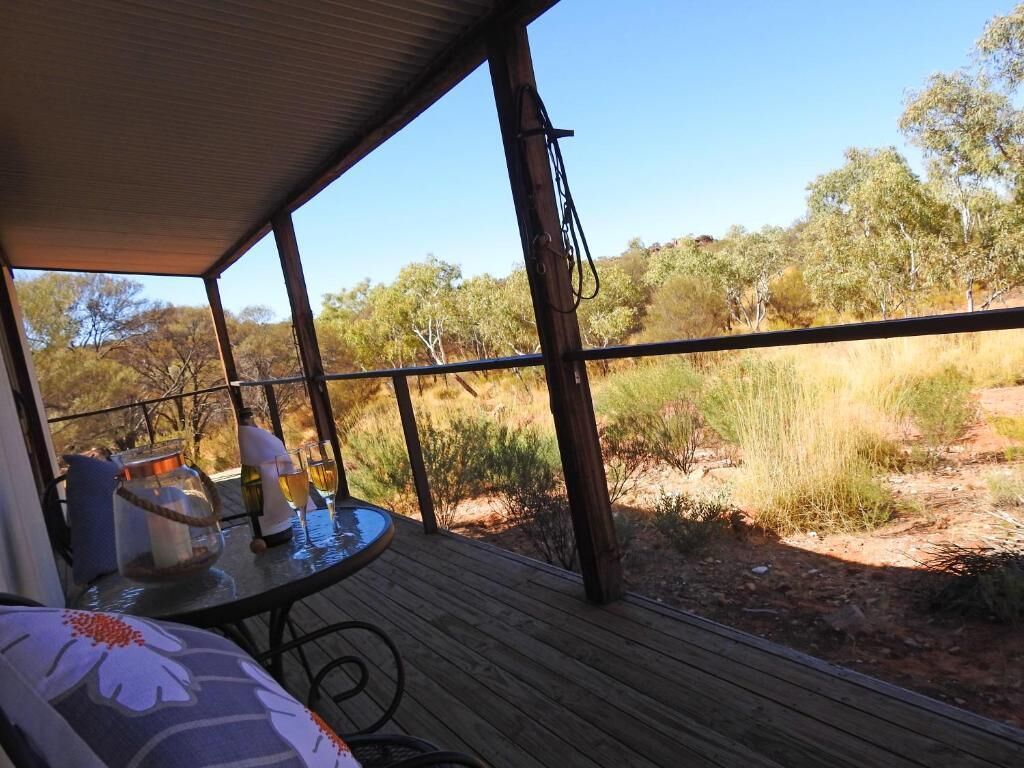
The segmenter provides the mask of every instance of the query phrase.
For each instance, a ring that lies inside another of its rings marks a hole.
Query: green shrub
[[[934,451],[946,448],[962,436],[976,416],[976,407],[970,393],[970,384],[966,377],[953,367],[947,367],[940,372],[910,380],[901,394],[901,401],[906,412],[920,431],[925,444]]]
[[[482,415],[456,414],[445,423],[437,422],[428,416],[419,420],[419,434],[437,520],[441,527],[450,529],[454,524],[457,508],[463,502],[484,492],[492,468],[491,449],[495,428],[491,421]]]
[[[500,425],[491,431],[489,444],[486,450],[486,479],[489,489],[500,496],[509,494],[519,487],[545,491],[555,487],[560,475],[561,467],[557,444],[553,435],[542,432],[534,427],[515,427]]]
[[[612,503],[619,501],[622,497],[640,487],[648,475],[655,468],[656,461],[645,436],[629,425],[619,421],[600,429],[600,437],[605,458],[609,497]]]
[[[640,367],[619,375],[601,396],[598,407],[606,422],[604,435],[614,496],[621,496],[627,486],[654,464],[663,464],[685,473],[692,470],[697,449],[706,444],[707,432],[705,423],[697,406],[702,386],[702,377],[688,364],[674,363]]]
[[[678,493],[666,493],[662,491],[656,501],[652,521],[654,526],[678,552],[692,554],[706,549],[727,532],[739,513],[729,504],[726,494],[719,494],[691,497]]]
[[[501,513],[506,523],[520,529],[547,562],[572,570],[577,566],[577,548],[568,503],[560,477],[561,469],[557,446],[553,436],[532,427],[511,427],[502,425],[493,431],[487,460],[489,465],[487,476],[490,490],[496,495]]]
[[[507,523],[521,529],[548,563],[562,566],[568,570],[575,570],[577,562],[577,548],[568,501],[561,487],[545,489],[536,487],[524,486],[509,491],[503,496],[502,505]]]
[[[939,546],[932,561],[928,565],[930,570],[950,575],[952,579],[931,597],[930,608],[938,612],[969,617],[992,618],[1000,622],[1016,625],[1024,621],[1024,552],[1017,550],[998,549],[990,547],[969,548],[950,543]]]
[[[363,426],[349,431],[345,449],[346,467],[353,492],[359,496],[403,514],[411,514],[417,507],[405,440],[395,426],[378,417],[369,419]]]
[[[648,309],[642,337],[644,341],[661,341],[684,338],[700,338],[718,335],[724,331],[729,321],[729,308],[723,291],[706,280],[681,273],[670,277],[655,290]]]
[[[625,558],[630,552],[635,539],[636,527],[632,516],[625,512],[616,510],[613,514],[613,521],[617,540],[623,557]]]

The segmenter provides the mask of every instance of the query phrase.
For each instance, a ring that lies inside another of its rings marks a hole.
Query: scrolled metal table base
[[[372,734],[391,719],[397,710],[404,694],[405,680],[404,666],[398,648],[386,632],[376,625],[360,621],[339,622],[300,635],[295,625],[288,618],[290,606],[272,611],[270,622],[270,646],[268,650],[258,651],[251,635],[243,625],[225,625],[219,628],[228,638],[234,641],[268,669],[283,686],[283,659],[285,654],[294,651],[298,654],[309,683],[307,706],[313,707],[323,694],[339,706],[365,691],[370,680],[371,668],[365,659],[353,653],[331,659],[314,673],[304,651],[306,645],[328,636],[348,632],[365,632],[375,637],[388,650],[395,669],[395,691],[388,705],[374,722],[347,735]],[[332,695],[322,689],[324,681],[335,669],[355,672],[351,676],[354,681],[347,689]],[[283,638],[285,626],[293,638],[285,643]]]

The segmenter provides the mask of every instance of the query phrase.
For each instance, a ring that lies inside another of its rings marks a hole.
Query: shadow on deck
[[[939,767],[1024,766],[1024,732],[634,595],[604,608],[585,604],[578,576],[452,533],[426,537],[417,523],[399,517],[393,547],[364,571],[296,605],[291,615],[304,632],[341,620],[371,621],[389,632],[402,652],[407,672],[406,692],[392,729],[421,735],[447,747],[475,752],[495,766],[549,768],[727,766]],[[311,657],[314,667],[354,649],[345,640],[323,639]],[[368,692],[378,703],[384,700],[391,671],[383,662]],[[330,703],[321,712],[339,731],[351,730],[351,723]],[[292,687],[303,692],[306,683],[296,663],[287,670]],[[379,663],[374,648],[354,648]]]

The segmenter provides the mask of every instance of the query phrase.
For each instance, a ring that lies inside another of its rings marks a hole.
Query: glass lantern
[[[181,441],[171,441],[118,454],[113,459],[121,465],[118,488],[114,491],[113,505],[118,567],[121,575],[138,582],[160,582],[184,580],[203,573],[215,563],[223,550],[224,540],[211,503],[198,472],[185,465]]]

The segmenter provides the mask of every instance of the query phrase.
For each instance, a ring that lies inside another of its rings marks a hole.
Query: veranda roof
[[[260,3],[165,0],[62,2],[45,1],[5,3],[0,31],[0,248],[11,266],[21,268],[216,276],[266,232],[273,212],[298,206],[426,108],[484,60],[484,40],[495,25],[535,17],[555,0],[307,0]]]

